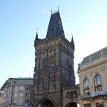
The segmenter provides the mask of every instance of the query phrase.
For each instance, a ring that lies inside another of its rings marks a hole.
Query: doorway
[[[42,105],[42,107],[54,107],[54,104],[49,100],[45,100]]]
[[[65,106],[68,107],[77,107],[77,103],[75,102],[71,102],[73,103],[69,103]]]

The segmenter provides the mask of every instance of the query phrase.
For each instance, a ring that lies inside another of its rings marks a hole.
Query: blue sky
[[[34,55],[34,44],[35,35],[38,27],[38,30],[39,38],[45,38],[49,21],[51,13],[51,8],[52,10],[53,11],[58,10],[58,5],[65,33],[66,38],[70,41],[71,39],[72,33],[74,37],[75,47],[75,73],[77,70],[77,65],[82,61],[83,57],[84,57],[98,50],[107,46],[107,0],[44,0],[46,1],[40,0],[0,0],[0,88],[8,78],[15,77],[33,77],[34,63],[35,56]]]

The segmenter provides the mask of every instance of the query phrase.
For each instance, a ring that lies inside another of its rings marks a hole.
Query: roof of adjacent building
[[[20,85],[25,85],[30,84],[28,85],[33,85],[33,78],[28,78],[23,77],[19,78],[10,78],[7,80],[6,81],[1,88],[1,90],[4,89],[5,86],[13,83],[16,84],[18,83]]]
[[[101,58],[107,55],[107,47],[106,47],[102,49],[84,58],[82,62],[81,61],[81,65],[83,65],[98,59],[99,58]]]
[[[105,95],[107,95],[107,90],[102,90],[104,91],[95,91],[92,93],[92,97],[100,96]]]
[[[80,96],[80,98],[81,100],[86,99],[91,99],[95,97],[102,96],[107,96],[107,90],[102,90],[104,91],[94,91],[89,95],[84,95]]]

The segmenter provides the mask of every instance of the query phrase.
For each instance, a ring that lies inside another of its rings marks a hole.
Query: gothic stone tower
[[[68,41],[65,37],[65,36],[59,11],[58,12],[52,13],[50,19],[47,32],[46,37],[45,39],[40,39],[38,38],[38,34],[36,34],[36,37],[34,42],[35,52],[35,60],[34,79],[34,91],[33,106],[36,107],[62,107],[63,92],[63,88],[66,87],[75,86],[74,66],[74,49],[75,49],[74,45],[73,36],[71,42]]]

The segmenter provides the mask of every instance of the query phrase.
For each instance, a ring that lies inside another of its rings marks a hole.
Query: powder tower
[[[63,107],[63,89],[66,89],[66,87],[75,87],[74,65],[74,53],[75,47],[73,39],[73,36],[70,42],[65,38],[65,36],[64,32],[60,15],[59,11],[56,12],[52,13],[50,19],[48,27],[47,32],[45,39],[41,39],[38,37],[38,33],[36,33],[36,37],[34,42],[35,52],[35,59],[34,78],[34,82],[33,86],[34,90],[33,95],[33,107]],[[78,106],[68,106],[71,107],[76,107]],[[75,105],[75,103],[73,104]]]

